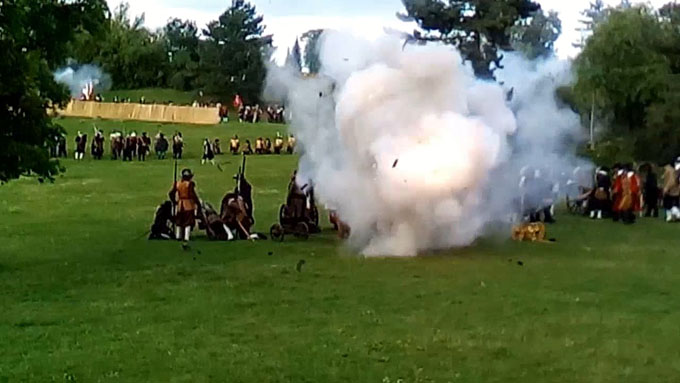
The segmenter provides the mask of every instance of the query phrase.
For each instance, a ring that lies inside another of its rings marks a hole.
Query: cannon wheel
[[[288,210],[286,205],[281,205],[279,212],[279,222],[281,223],[285,222],[288,218]]]
[[[283,227],[279,224],[275,224],[271,227],[270,231],[270,235],[273,241],[279,242],[283,242],[284,240],[285,235],[285,231]]]
[[[310,234],[308,225],[303,222],[299,223],[295,225],[294,233],[295,237],[299,239],[306,240],[309,238],[309,234]]]

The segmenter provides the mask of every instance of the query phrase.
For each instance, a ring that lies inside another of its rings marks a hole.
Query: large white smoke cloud
[[[350,243],[366,255],[411,256],[425,251],[469,245],[515,211],[520,193],[518,185],[519,169],[528,165],[545,167],[556,174],[571,172],[578,160],[571,154],[579,137],[579,119],[572,111],[559,108],[554,96],[556,87],[569,81],[569,65],[550,63],[530,64],[511,54],[505,61],[506,69],[497,73],[504,86],[477,80],[453,48],[444,46],[403,46],[403,42],[391,36],[372,43],[337,31],[323,35],[321,49],[322,73],[317,78],[303,78],[288,68],[270,68],[265,96],[285,100],[292,115],[291,128],[301,142],[299,181],[302,185],[312,180],[320,202],[335,210],[353,228]],[[509,89],[514,88],[512,102],[506,100]]]
[[[84,88],[89,84],[94,85],[98,92],[110,89],[111,81],[110,76],[105,73],[97,66],[87,64],[89,65],[73,65],[57,70],[54,74],[55,81],[65,85],[68,87],[72,97],[77,98],[81,95]]]

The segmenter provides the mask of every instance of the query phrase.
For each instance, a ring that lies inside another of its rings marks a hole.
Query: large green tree
[[[585,105],[589,105],[594,94],[599,107],[612,113],[612,130],[617,133],[629,133],[644,127],[646,108],[659,99],[665,87],[670,71],[668,60],[659,50],[665,43],[667,35],[654,13],[645,7],[638,7],[625,10],[613,10],[606,22],[599,26],[576,61],[578,79],[575,89]]]
[[[475,73],[478,77],[491,79],[495,69],[501,67],[502,55],[497,52],[501,49],[511,49],[509,29],[519,21],[527,18],[541,8],[536,2],[529,0],[402,0],[407,13],[398,15],[403,21],[415,21],[423,32],[414,33],[414,38],[418,40],[437,41],[455,45],[461,52],[463,58],[471,63]]]
[[[603,141],[610,142],[626,141],[627,155],[642,160],[650,160],[663,163],[680,153],[680,115],[676,109],[680,99],[680,88],[677,84],[680,77],[680,21],[673,13],[673,6],[669,5],[658,11],[645,6],[626,6],[608,10],[608,17],[595,30],[575,64],[578,79],[573,91],[582,110],[588,110],[593,101],[605,127]]]
[[[231,6],[215,21],[211,22],[203,32],[205,39],[200,47],[200,67],[199,82],[206,95],[215,99],[225,102],[231,99],[236,93],[240,94],[246,103],[253,103],[258,101],[263,87],[266,74],[265,61],[271,52],[272,36],[263,36],[264,30],[263,17],[257,14],[255,6],[243,0],[233,0]]]
[[[147,87],[166,87],[170,73],[169,61],[164,40],[162,34],[153,33],[144,27],[144,15],[132,17],[129,14],[129,3],[121,3],[114,11],[106,26],[106,31],[103,35],[93,36],[86,31],[79,32],[71,49],[71,56],[80,63],[95,63],[110,75],[115,88],[122,89],[131,89]]]
[[[65,87],[54,82],[53,71],[66,62],[69,43],[78,31],[86,30],[95,35],[104,22],[108,9],[105,0],[2,0],[0,4],[0,51],[4,52],[0,65],[0,183],[31,173],[51,179],[59,170],[59,163],[49,159],[46,147],[61,130],[46,113],[49,107],[64,104],[69,98],[69,93]]]
[[[168,85],[179,90],[190,90],[194,89],[198,74],[198,66],[200,61],[198,28],[194,22],[177,19],[173,19],[163,28],[163,38],[169,62],[169,74]]]
[[[549,57],[555,55],[554,44],[561,34],[562,28],[561,20],[556,12],[550,12],[546,15],[542,10],[535,12],[529,19],[521,20],[511,28],[511,42],[513,49],[520,51],[530,60]]]

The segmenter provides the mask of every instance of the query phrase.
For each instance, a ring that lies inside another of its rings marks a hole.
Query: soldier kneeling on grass
[[[184,169],[182,172],[182,177],[181,181],[174,183],[173,187],[169,193],[170,199],[176,207],[175,218],[176,226],[176,230],[175,234],[178,241],[189,242],[192,228],[195,226],[195,216],[197,208],[200,206],[200,200],[196,192],[196,186],[193,180],[193,175],[190,169]]]

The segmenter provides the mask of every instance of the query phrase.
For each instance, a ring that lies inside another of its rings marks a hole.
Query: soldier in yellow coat
[[[239,151],[240,147],[240,141],[238,136],[236,135],[235,135],[231,138],[230,143],[230,152],[235,155],[237,155]]]
[[[264,154],[265,149],[264,146],[264,141],[262,137],[258,137],[255,144],[255,153],[258,154]]]
[[[280,134],[278,132],[274,142],[274,153],[278,155],[279,153],[280,155],[283,149],[284,143],[284,142]]]
[[[296,138],[291,134],[290,136],[289,134],[287,145],[287,153],[289,154],[293,154],[295,150],[296,144]]]

